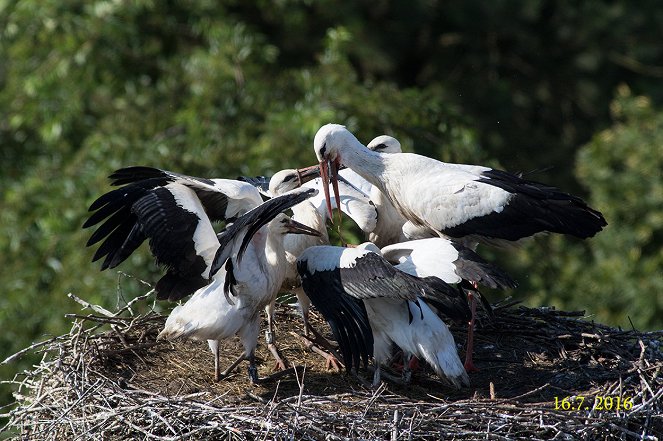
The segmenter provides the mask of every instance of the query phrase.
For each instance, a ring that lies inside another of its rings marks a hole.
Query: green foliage
[[[613,126],[596,134],[590,142],[579,150],[576,169],[580,182],[591,191],[591,205],[601,209],[609,224],[600,234],[586,242],[575,241],[561,237],[548,237],[527,246],[526,252],[517,254],[519,265],[517,271],[527,275],[519,291],[534,304],[556,304],[562,308],[581,308],[596,316],[598,320],[630,328],[631,324],[641,329],[659,329],[663,324],[663,173],[663,157],[660,153],[660,147],[663,143],[663,112],[656,111],[647,97],[632,95],[628,87],[621,86],[611,106]]]
[[[578,152],[578,174],[583,183],[592,188],[592,201],[602,208],[611,225],[592,244],[592,262],[583,272],[584,280],[588,282],[587,294],[596,299],[601,308],[598,313],[607,312],[613,321],[623,321],[623,316],[628,315],[638,326],[646,328],[661,327],[663,322],[663,157],[660,150],[663,145],[663,112],[654,109],[649,99],[643,96],[632,96],[628,88],[622,85],[610,111],[615,121],[612,127],[599,133]],[[601,283],[589,283],[593,277]]]
[[[81,230],[89,203],[109,188],[105,176],[121,166],[144,164],[195,175],[227,177],[272,173],[282,168],[312,164],[312,136],[323,123],[343,122],[365,142],[384,132],[399,137],[405,149],[449,161],[497,165],[496,157],[511,169],[527,170],[556,167],[536,177],[574,192],[578,184],[568,163],[578,146],[609,124],[608,104],[616,85],[625,80],[637,91],[659,100],[663,95],[653,61],[662,59],[658,33],[663,24],[653,2],[546,2],[459,2],[442,6],[430,1],[346,2],[288,0],[251,2],[198,0],[81,1],[0,0],[0,231],[0,324],[0,358],[48,335],[65,332],[64,314],[77,309],[66,297],[67,291],[111,308],[118,300],[118,273],[101,273],[85,243],[91,232]],[[619,308],[627,308],[637,326],[661,326],[660,269],[660,159],[649,150],[660,146],[660,114],[637,98],[620,97],[612,106],[617,125],[597,136],[579,155],[578,175],[593,204],[606,213],[610,226],[604,233],[583,244],[554,236],[505,257],[534,302],[558,302],[573,307],[601,297],[600,320],[624,321]],[[144,247],[119,268],[145,280],[154,281],[159,273]],[[123,295],[129,298],[146,289],[134,279],[119,283]],[[27,359],[21,364],[0,367],[5,377],[33,362]]]

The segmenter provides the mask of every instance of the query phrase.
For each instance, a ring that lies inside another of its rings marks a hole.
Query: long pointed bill
[[[308,226],[298,222],[290,219],[287,224],[288,233],[293,234],[303,234],[313,236],[321,236],[321,233],[317,230]]]
[[[333,224],[333,219],[331,202],[329,190],[329,175],[328,171],[329,169],[328,162],[325,160],[319,162],[319,166],[320,174],[321,174],[324,193],[329,216]]]
[[[338,172],[341,165],[338,157],[332,162],[331,167],[330,180],[332,182],[337,209],[339,222],[339,229],[342,222],[342,211],[340,207],[341,202],[340,201],[338,183],[338,176],[339,178]]]
[[[305,183],[310,181],[316,178],[320,177],[320,166],[318,165],[302,168],[296,170],[298,175],[299,183],[300,186]]]
[[[338,206],[340,202],[338,184],[338,171],[340,163],[337,158],[335,161],[327,160],[321,161],[319,166],[323,184],[323,188],[330,220],[333,222],[333,218],[331,200],[329,188],[329,184],[331,184],[333,188],[336,205]],[[341,213],[339,209],[339,224],[342,220]]]
[[[310,181],[321,176],[321,165],[314,165],[312,166],[296,169],[298,176],[300,185]],[[341,181],[349,185],[351,185],[343,176],[337,175],[339,181]],[[341,164],[338,170],[342,170],[346,168],[346,166]]]

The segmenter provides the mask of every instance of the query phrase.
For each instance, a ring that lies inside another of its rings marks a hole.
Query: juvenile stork
[[[252,221],[240,232],[235,232],[241,239],[242,243],[225,263],[218,263],[219,271],[213,275],[211,284],[196,291],[187,302],[173,309],[158,337],[170,340],[183,337],[199,340],[207,340],[215,360],[215,377],[217,381],[226,376],[243,360],[249,360],[249,375],[252,383],[263,381],[258,378],[255,362],[255,352],[259,332],[260,312],[273,302],[282,284],[286,268],[284,257],[283,238],[287,233],[317,234],[317,232],[292,220],[284,214],[280,213],[265,226],[258,228],[250,239],[251,231],[255,229],[255,225]],[[235,335],[239,336],[244,348],[243,354],[223,372],[220,372],[219,353],[219,342]],[[277,352],[272,351],[278,363],[280,358]],[[300,193],[313,191],[302,189]],[[269,345],[274,346],[272,341],[268,341]],[[282,369],[285,365],[281,359]]]
[[[470,383],[457,352],[453,338],[447,327],[429,307],[427,302],[433,304],[451,318],[466,318],[470,314],[463,294],[436,277],[419,278],[399,270],[380,256],[380,251],[373,243],[366,243],[354,248],[320,246],[309,248],[303,252],[298,261],[298,269],[305,292],[329,324],[338,342],[347,370],[358,370],[362,361],[365,365],[372,354],[375,358],[376,368],[373,384],[380,383],[380,365],[390,357],[391,344],[395,343],[405,351],[427,361],[441,378],[458,388]]]
[[[301,280],[297,271],[296,260],[304,250],[312,246],[329,244],[327,229],[328,214],[325,205],[325,197],[318,194],[292,207],[293,219],[318,231],[320,236],[289,235],[284,238],[284,245],[287,265],[285,277],[282,288],[295,294],[302,313],[304,325],[304,343],[312,350],[325,358],[328,366],[338,370],[337,359],[333,354],[334,350],[330,343],[309,323],[310,300],[301,287]],[[240,176],[240,180],[251,183],[265,196],[272,197],[286,193],[302,186],[319,190],[323,184],[319,174],[319,166],[293,170],[283,170],[275,174],[270,178],[264,176],[254,177]],[[340,182],[341,195],[338,201],[332,197],[332,206],[341,210],[353,219],[362,230],[371,231],[375,226],[377,214],[367,195],[355,188],[352,183]],[[275,307],[275,301],[267,309],[269,318]],[[325,348],[331,352],[320,349],[316,344]]]
[[[149,239],[150,248],[158,263],[167,267],[167,272],[155,287],[158,298],[179,299],[197,291],[185,305],[174,308],[160,337],[167,338],[182,336],[208,340],[215,357],[215,378],[221,378],[218,360],[218,341],[238,333],[246,351],[230,368],[234,368],[243,359],[249,359],[251,380],[257,381],[254,356],[260,309],[268,305],[276,294],[285,274],[283,236],[287,232],[318,235],[317,231],[295,222],[279,213],[316,194],[314,189],[300,189],[263,203],[257,191],[250,184],[229,180],[207,180],[146,167],[133,167],[117,171],[111,176],[114,185],[125,185],[102,196],[92,204],[91,210],[97,210],[83,226],[89,227],[105,220],[92,236],[88,246],[103,240],[94,259],[106,256],[102,269],[116,266],[129,256],[145,239]],[[234,221],[217,237],[211,223],[220,219]],[[268,347],[281,366],[285,367],[274,345],[269,342]]]

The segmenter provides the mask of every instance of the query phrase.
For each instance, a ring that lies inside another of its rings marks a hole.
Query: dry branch
[[[519,307],[498,308],[494,321],[483,317],[477,330],[477,363],[482,371],[471,376],[473,387],[460,391],[449,390],[426,369],[416,373],[409,389],[385,383],[375,391],[365,389],[347,375],[324,371],[324,361],[292,339],[280,342],[282,350],[293,363],[306,366],[303,374],[270,385],[250,386],[243,371],[218,384],[211,379],[211,358],[204,344],[193,342],[154,342],[165,318],[152,311],[142,315],[134,313],[137,299],[113,313],[77,298],[78,303],[100,315],[72,314],[73,326],[68,334],[36,344],[7,359],[6,363],[26,353],[43,352],[45,356],[35,368],[14,378],[16,407],[4,416],[10,420],[4,429],[19,439],[126,439],[165,440],[221,438],[234,439],[469,439],[577,439],[652,440],[663,437],[662,399],[663,395],[663,332],[623,331],[582,319],[583,313]],[[583,396],[588,403],[599,397],[631,397],[631,410],[555,410],[555,399]],[[279,314],[279,335],[286,336],[302,327],[292,307],[283,306]],[[228,342],[222,350],[229,360],[239,352],[235,342]],[[464,343],[464,327],[452,328],[458,343]],[[259,354],[265,360],[261,369],[270,363],[264,347]],[[139,299],[147,304],[149,293]]]

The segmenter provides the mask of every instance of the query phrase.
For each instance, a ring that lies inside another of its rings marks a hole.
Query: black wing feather
[[[216,273],[230,256],[233,250],[235,241],[241,238],[242,241],[236,259],[239,264],[254,234],[261,228],[268,223],[280,213],[305,200],[317,193],[317,190],[312,189],[301,188],[271,199],[267,201],[237,218],[235,222],[230,225],[218,235],[220,245],[212,265],[210,276]]]
[[[257,188],[260,193],[264,196],[269,196],[270,194],[269,186],[271,177],[262,176],[250,177],[245,176],[241,176],[236,179],[250,184]]]
[[[218,190],[213,190],[208,187],[215,187],[215,182],[210,179],[185,175],[165,170],[143,166],[133,166],[117,170],[109,176],[112,185],[116,186],[120,185],[133,184],[147,181],[151,182],[154,186],[164,186],[171,182],[176,182],[186,186],[193,190],[200,200],[209,218],[213,222],[226,220],[226,211],[228,203],[228,199],[226,195]]]
[[[458,252],[458,258],[453,263],[456,269],[457,274],[463,279],[476,282],[479,284],[495,289],[507,289],[517,287],[517,282],[510,277],[506,272],[497,266],[485,260],[475,252],[468,248],[455,242],[451,242],[454,247]]]
[[[298,262],[297,264],[303,288],[313,304],[329,324],[333,334],[337,340],[346,369],[350,371],[353,366],[357,370],[363,362],[365,367],[373,353],[373,337],[365,307],[362,301],[347,294],[343,288],[339,269],[309,273],[306,262]]]
[[[420,297],[428,301],[432,301],[439,305],[447,305],[450,315],[463,316],[469,312],[466,302],[459,301],[457,289],[436,277],[421,278],[404,272],[391,265],[387,260],[375,253],[369,252],[355,260],[355,265],[351,268],[340,268],[343,285],[349,295],[361,299],[378,297],[395,298],[413,301]]]
[[[451,237],[461,237],[471,235],[479,235],[487,237],[515,241],[544,231],[571,235],[583,239],[593,236],[608,224],[600,212],[591,208],[580,198],[561,191],[554,187],[537,182],[524,179],[519,176],[501,170],[489,170],[482,173],[482,177],[477,182],[501,188],[513,195],[502,211],[469,220],[462,224],[441,231]]]

